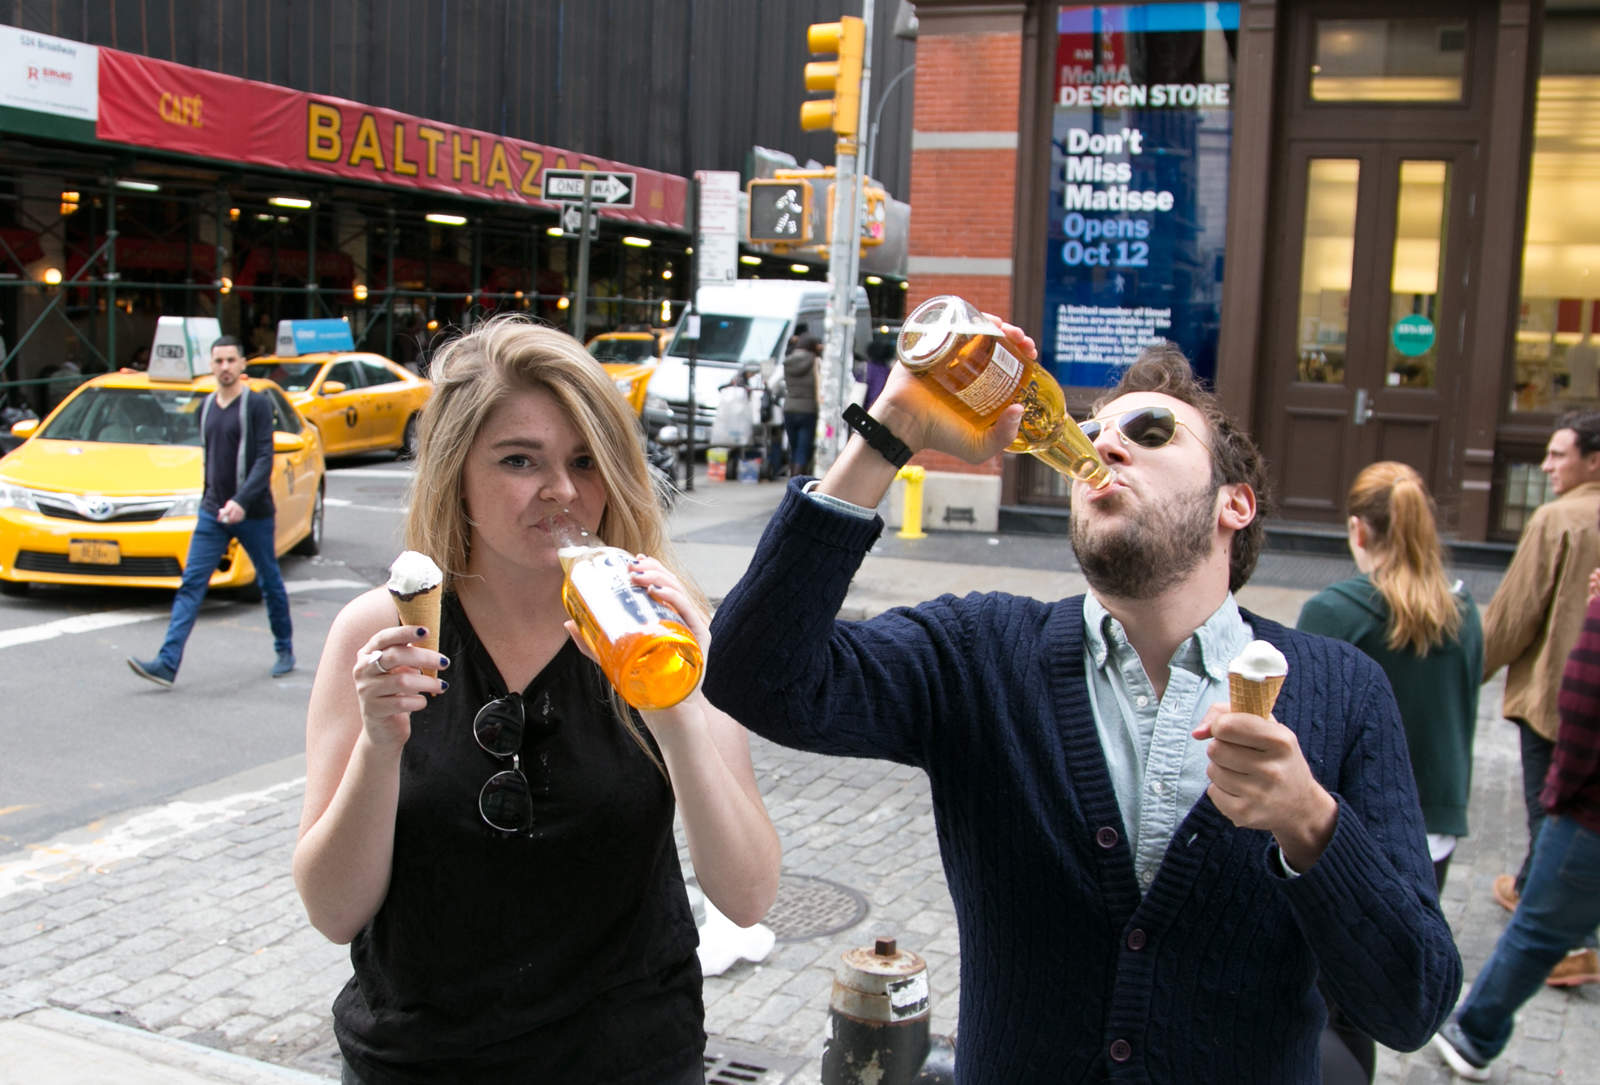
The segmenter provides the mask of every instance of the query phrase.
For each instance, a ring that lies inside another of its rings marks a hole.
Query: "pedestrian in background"
[[[1023,408],[1012,404],[988,430],[974,431],[904,367],[895,367],[865,424],[818,483],[792,481],[745,574],[717,610],[705,684],[711,699],[768,739],[812,752],[892,760],[927,772],[941,853],[958,919],[961,971],[957,1079],[967,1085],[1104,1080],[1279,1083],[1317,1081],[1323,1008],[1318,977],[1365,1031],[1402,1050],[1426,1045],[1457,998],[1462,967],[1437,896],[1398,712],[1382,670],[1351,646],[1297,632],[1239,609],[1233,593],[1249,579],[1265,535],[1256,504],[1266,473],[1256,448],[1198,382],[1177,348],[1165,344],[1139,357],[1083,426],[1117,479],[1101,492],[1073,486],[1072,545],[1090,593],[1053,602],[994,592],[950,595],[855,622],[837,619],[852,577],[884,525],[874,512],[907,457],[928,448],[982,464],[1015,436]],[[1288,673],[1273,718],[1229,711],[1228,666],[1253,638],[1267,639],[1288,658]],[[1033,341],[1007,324],[1008,350],[1034,359]]]
[[[1466,998],[1434,1040],[1434,1046],[1453,1071],[1472,1081],[1489,1080],[1491,1063],[1509,1043],[1516,1012],[1539,990],[1541,982],[1568,956],[1568,949],[1600,925],[1600,600],[1590,598],[1581,634],[1565,665],[1558,700],[1559,730],[1540,797],[1547,815],[1535,840],[1533,858],[1513,916]],[[1568,1067],[1577,1081],[1580,1067]]]
[[[307,780],[293,875],[312,924],[336,943],[350,943],[354,975],[333,1002],[334,1026],[349,1083],[474,1082],[697,1084],[703,1081],[704,1016],[696,931],[673,835],[675,805],[700,887],[719,911],[743,926],[757,922],[776,896],[780,851],[751,766],[747,733],[697,692],[673,708],[640,713],[627,708],[575,640],[561,597],[563,574],[547,520],[564,509],[601,540],[637,554],[631,579],[683,614],[697,639],[706,642],[705,602],[666,558],[669,538],[629,407],[577,339],[519,318],[495,318],[436,354],[405,526],[406,547],[432,556],[444,573],[439,651],[415,645],[423,631],[399,624],[391,594],[382,586],[350,602],[333,622],[316,676],[307,718]]]
[[[295,669],[289,603],[276,557],[275,506],[270,488],[274,451],[274,413],[269,398],[250,394],[241,341],[226,335],[212,344],[210,365],[217,389],[202,402],[199,423],[202,441],[204,486],[180,585],[174,600],[165,640],[154,660],[126,659],[134,673],[167,689],[173,685],[210,579],[230,541],[236,539],[251,559],[266,607],[276,655],[270,674],[276,679]]]
[[[1539,797],[1551,762],[1559,719],[1557,709],[1563,667],[1583,627],[1589,574],[1600,564],[1600,533],[1596,526],[1600,510],[1600,412],[1571,412],[1559,420],[1541,465],[1556,496],[1531,514],[1510,564],[1484,615],[1485,650],[1484,677],[1489,679],[1501,666],[1508,666],[1502,714],[1518,725],[1529,846],[1517,874],[1501,874],[1492,882],[1495,899],[1508,910],[1515,910],[1532,861],[1533,847],[1546,814]],[[1592,931],[1552,971],[1548,981],[1552,986],[1573,986],[1600,980],[1600,965]]]
[[[1442,890],[1457,839],[1467,834],[1473,744],[1483,657],[1483,634],[1476,605],[1458,581],[1453,587],[1445,575],[1432,501],[1418,472],[1403,463],[1388,461],[1371,464],[1358,474],[1347,496],[1348,544],[1359,573],[1324,590],[1305,602],[1296,627],[1353,644],[1382,667],[1394,691],[1404,728],[1438,890]],[[1329,1027],[1359,1064],[1364,1080],[1371,1081],[1375,1063],[1374,1044],[1332,1004]],[[1335,1080],[1325,1067],[1324,1080]]]
[[[870,408],[881,392],[895,358],[895,342],[893,337],[876,336],[867,348],[865,386],[863,408]]]
[[[790,477],[811,472],[815,436],[818,418],[818,395],[816,371],[820,346],[815,336],[805,333],[792,338],[789,351],[783,362],[784,380],[783,417],[788,454]]]

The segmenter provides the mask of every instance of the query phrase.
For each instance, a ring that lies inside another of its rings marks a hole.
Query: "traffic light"
[[[801,128],[807,131],[831,128],[842,137],[853,137],[857,135],[865,32],[864,22],[860,17],[844,16],[838,22],[810,24],[806,38],[812,54],[837,53],[837,61],[812,61],[805,65],[805,87],[811,91],[833,91],[833,97],[802,102],[800,114]]]
[[[750,242],[798,245],[805,245],[811,241],[811,186],[807,180],[753,179],[747,185],[748,206],[747,237]]]
[[[863,214],[859,224],[859,236],[862,249],[883,244],[886,237],[887,205],[887,192],[882,187],[870,182],[863,187]],[[830,185],[828,196],[828,238],[832,237],[837,187]]]

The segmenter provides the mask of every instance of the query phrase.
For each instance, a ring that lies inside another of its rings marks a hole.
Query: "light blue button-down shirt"
[[[1179,824],[1208,788],[1206,744],[1189,735],[1212,704],[1229,702],[1227,665],[1253,637],[1231,594],[1171,657],[1166,691],[1159,699],[1121,623],[1090,593],[1084,600],[1084,651],[1089,695],[1098,732],[1133,854],[1140,889],[1148,889]]]

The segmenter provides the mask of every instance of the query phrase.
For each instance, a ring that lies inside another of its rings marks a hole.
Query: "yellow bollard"
[[[896,477],[906,483],[905,490],[902,525],[896,536],[905,539],[921,539],[927,537],[922,530],[923,507],[922,500],[925,470],[922,466],[908,465],[899,469]]]

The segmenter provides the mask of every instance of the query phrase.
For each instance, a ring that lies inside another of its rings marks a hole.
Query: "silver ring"
[[[381,674],[387,674],[391,671],[382,665],[382,650],[374,650],[367,658],[367,662],[371,663]]]

